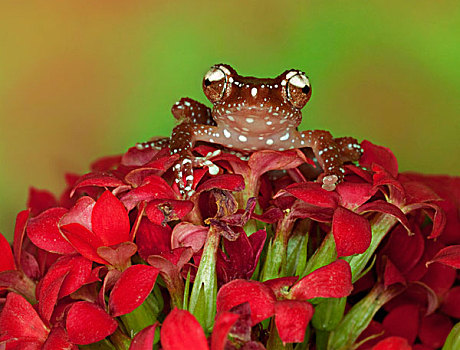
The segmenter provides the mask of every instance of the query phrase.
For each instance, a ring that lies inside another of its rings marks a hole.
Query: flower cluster
[[[58,199],[47,191],[31,189],[27,209],[18,214],[12,247],[0,234],[0,349],[103,349],[212,349],[306,349],[313,346],[317,349],[437,349],[445,343],[449,350],[460,346],[460,306],[460,280],[456,270],[460,268],[460,178],[399,173],[396,159],[389,149],[363,141],[364,153],[359,163],[346,165],[345,180],[333,191],[326,191],[314,180],[319,175],[315,163],[299,150],[254,152],[247,160],[207,145],[200,145],[193,150],[197,156],[212,156],[212,176],[207,167],[194,169],[193,195],[186,199],[181,198],[172,170],[177,159],[166,150],[129,150],[125,155],[104,158],[92,164],[92,171],[82,176],[67,175],[68,187]]]

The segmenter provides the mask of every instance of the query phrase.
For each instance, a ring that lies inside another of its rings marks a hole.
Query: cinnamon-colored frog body
[[[329,132],[320,130],[298,132],[297,128],[302,120],[301,110],[311,97],[311,87],[307,76],[299,70],[288,70],[272,80],[240,76],[230,65],[220,64],[212,67],[203,78],[203,91],[213,105],[212,110],[200,103],[184,97],[172,107],[172,113],[181,123],[174,128],[171,138],[153,141],[136,145],[140,149],[169,145],[171,153],[180,155],[180,161],[176,167],[178,182],[184,193],[190,192],[193,179],[191,150],[197,141],[216,143],[233,150],[248,152],[267,149],[280,151],[297,148],[311,147],[324,173],[320,178],[325,189],[333,191],[336,183],[342,179],[344,170],[341,165],[346,161],[359,160],[362,150],[354,138],[333,139]]]

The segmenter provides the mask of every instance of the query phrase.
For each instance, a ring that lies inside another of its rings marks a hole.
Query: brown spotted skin
[[[198,102],[184,97],[172,107],[172,113],[179,122],[169,139],[161,139],[136,145],[140,150],[151,147],[160,148],[169,145],[172,154],[180,154],[179,162],[174,168],[177,175],[177,182],[183,194],[192,194],[191,187],[193,180],[192,168],[196,165],[210,165],[209,159],[205,158],[196,159],[190,152],[197,140],[221,145],[234,150],[248,152],[266,149],[282,151],[289,149],[311,147],[324,173],[319,177],[325,189],[334,190],[336,185],[343,177],[344,171],[342,167],[343,162],[358,160],[362,152],[361,148],[355,139],[349,137],[334,139],[328,131],[316,130],[299,132],[298,127],[302,119],[301,110],[311,97],[311,88],[308,79],[303,72],[289,69],[274,79],[264,79],[240,76],[230,65],[220,64],[212,67],[203,80],[204,93],[213,104],[212,110]]]

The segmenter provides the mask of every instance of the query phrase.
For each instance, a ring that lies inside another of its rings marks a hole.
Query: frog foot
[[[337,184],[343,179],[343,174],[341,177],[340,174],[329,174],[323,173],[325,174],[320,175],[319,179],[318,179],[321,184],[322,182],[322,188],[328,191],[332,191],[335,190]],[[339,169],[343,170],[342,168]]]
[[[202,157],[197,157],[188,155],[180,157],[177,163],[173,166],[173,170],[175,174],[175,181],[179,188],[180,193],[184,199],[190,198],[195,192],[193,189],[194,177],[193,172],[193,168],[204,167],[205,165],[208,169],[208,172],[212,175],[216,175],[220,172],[218,166],[213,163],[210,159],[220,154],[222,150],[217,150],[213,152],[209,152],[206,156]]]
[[[156,149],[160,150],[164,148],[169,146],[170,142],[170,138],[159,138],[157,139],[151,140],[146,142],[138,143],[134,146],[139,150],[152,149]]]

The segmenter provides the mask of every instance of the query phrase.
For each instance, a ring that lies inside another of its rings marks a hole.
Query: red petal
[[[294,283],[298,281],[298,277],[296,276],[289,276],[287,277],[282,277],[269,280],[263,282],[266,286],[270,287],[275,294],[278,300],[279,299],[283,299],[285,295],[285,290],[289,289]]]
[[[223,312],[216,319],[212,334],[211,341],[211,350],[224,350],[227,340],[228,333],[239,317],[240,315],[229,312]]]
[[[433,347],[424,345],[422,344],[415,344],[414,346],[413,344],[412,350],[436,350]]]
[[[156,199],[149,202],[145,210],[148,217],[153,223],[160,225],[164,225],[166,222],[180,219],[186,215],[192,210],[194,205],[193,202],[186,200],[157,199]]]
[[[204,350],[209,349],[205,335],[201,326],[192,314],[188,311],[175,308],[169,314],[163,323],[161,330],[161,343],[164,350]]]
[[[353,288],[351,281],[351,269],[349,264],[343,260],[338,260],[323,267],[319,268],[303,278],[291,288],[290,295],[292,299],[302,300],[306,300],[318,297],[327,297],[338,298],[348,296],[351,292]]]
[[[372,348],[372,350],[411,350],[412,348],[408,343],[406,339],[399,337],[390,337],[381,341]]]
[[[97,247],[97,254],[111,265],[115,267],[120,267],[120,268],[124,267],[129,266],[131,262],[130,259],[137,251],[137,245],[131,242],[124,242],[114,247]]]
[[[145,164],[151,160],[155,156],[161,152],[160,150],[152,149],[148,149],[140,150],[135,147],[131,147],[122,157],[121,164],[127,166],[141,166]]]
[[[91,276],[92,262],[80,255],[68,255],[60,258],[52,265],[41,281],[37,292],[39,295],[42,288],[47,289],[49,284],[63,276],[63,275],[67,275],[67,276],[63,283],[59,293],[59,298],[69,295],[80,288],[87,280]]]
[[[449,246],[440,250],[429,263],[437,262],[453,267],[457,269],[460,269],[460,245],[455,245],[453,246]]]
[[[304,301],[286,300],[275,302],[275,322],[280,338],[283,343],[300,343],[304,341],[305,331],[314,313],[314,307],[309,303]]]
[[[270,288],[259,282],[255,281],[237,279],[230,282],[221,287],[217,295],[217,312],[224,311],[228,311],[234,307],[243,303],[248,302],[250,306],[251,312],[252,326],[271,316],[274,314],[274,305],[276,298],[274,294]]]
[[[430,188],[424,184],[416,181],[410,181],[408,182],[402,182],[405,190],[406,196],[406,204],[425,202],[438,201],[442,199]],[[401,175],[400,177],[397,179],[401,179]]]
[[[196,225],[186,222],[181,222],[175,226],[172,232],[171,239],[171,245],[172,249],[183,247],[191,247],[194,253],[198,252],[203,246],[208,233],[209,228],[204,226]]]
[[[67,334],[64,328],[57,326],[52,329],[48,337],[41,350],[78,350],[78,347],[70,342]]]
[[[434,263],[429,265],[427,271],[423,277],[420,281],[425,284],[433,290],[436,294],[441,295],[448,291],[454,283],[456,278],[456,270],[449,266],[443,265],[438,263]]]
[[[77,201],[70,209],[61,219],[59,223],[60,226],[66,225],[68,224],[77,223],[85,227],[87,230],[92,231],[92,227],[91,218],[94,207],[96,203],[90,196],[85,196],[78,199]]]
[[[136,243],[138,247],[138,251],[140,256],[145,260],[147,259],[149,255],[158,255],[163,252],[171,250],[171,229],[169,225],[164,226],[156,225],[150,222],[147,218],[143,218],[139,226],[138,231],[136,238]]]
[[[364,152],[359,161],[361,166],[366,167],[370,169],[372,164],[379,164],[395,177],[398,175],[398,166],[396,158],[393,153],[390,149],[382,146],[377,146],[366,140],[361,143]]]
[[[121,243],[129,240],[130,228],[130,223],[126,209],[122,203],[109,191],[105,191],[97,201],[93,209],[92,216],[92,224],[93,232],[101,239],[105,246],[109,246]]]
[[[84,345],[97,342],[105,338],[116,330],[118,326],[118,323],[100,307],[92,303],[85,301],[81,301],[75,303],[69,308],[66,321],[66,328],[70,341],[79,345]]]
[[[51,192],[44,190],[39,190],[32,187],[29,191],[29,196],[27,204],[27,207],[30,208],[31,214],[32,216],[36,216],[42,212],[50,208],[58,206],[57,202],[54,196]]]
[[[0,271],[13,270],[15,269],[15,265],[12,251],[9,243],[4,236],[0,233],[0,250],[1,254],[0,259]]]
[[[199,193],[210,190],[215,188],[220,189],[231,191],[239,191],[243,190],[245,186],[244,179],[241,175],[237,174],[224,174],[213,177],[206,181],[197,188],[196,192]]]
[[[58,224],[61,218],[67,211],[67,209],[58,207],[49,209],[38,216],[29,220],[27,227],[27,234],[31,241],[38,247],[46,251],[61,254],[69,254],[75,252],[74,248],[63,237],[58,227]]]
[[[432,210],[426,212],[428,216],[429,216],[433,223],[431,232],[428,238],[432,239],[440,236],[443,231],[446,224],[446,217],[444,212],[438,205],[427,203],[416,203],[414,204],[407,205],[404,209],[406,213],[419,209],[433,209],[434,211],[434,215]]]
[[[442,311],[446,314],[454,318],[460,319],[460,302],[459,304],[460,296],[460,286],[458,286],[451,289],[445,294],[442,307]]]
[[[101,239],[92,232],[88,230],[80,224],[75,223],[61,226],[61,229],[63,233],[68,240],[75,248],[79,253],[88,259],[102,264],[107,264],[107,261],[101,258],[97,253],[97,248],[103,245]]]
[[[29,341],[36,341],[43,343],[47,338],[49,331],[45,326],[35,310],[29,302],[20,295],[10,291],[6,298],[6,302],[0,315],[0,343],[7,340],[22,339]]]
[[[149,201],[155,199],[177,199],[176,195],[169,184],[162,178],[158,176],[152,175],[145,179],[147,183],[130,191],[121,197],[121,200],[128,210],[129,211],[133,209],[139,202],[144,201]]]
[[[406,280],[404,277],[398,269],[392,262],[389,258],[388,258],[385,265],[384,278],[384,286],[387,287],[393,284],[400,283],[404,285],[406,284]]]
[[[285,190],[290,193],[294,196],[310,204],[321,207],[330,208],[336,208],[339,201],[339,195],[335,192],[324,190],[319,183],[308,182],[304,183],[293,184],[286,187]]]
[[[268,150],[262,150],[252,154],[248,162],[249,167],[251,168],[252,176],[259,177],[264,173],[271,170],[284,169],[289,169],[294,168],[302,164],[308,162],[303,154],[294,150],[284,151],[284,152]]]
[[[402,273],[406,273],[412,269],[419,261],[423,254],[425,246],[425,242],[423,237],[419,230],[415,228],[413,235],[408,235],[406,230],[399,224],[390,234],[389,240],[384,249],[384,254],[387,255]]]
[[[91,163],[91,170],[96,172],[97,171],[105,171],[117,168],[120,164],[122,157],[121,155],[114,155],[112,156],[107,156],[100,158],[95,161]]]
[[[390,203],[386,202],[382,200],[378,200],[364,204],[356,210],[356,213],[360,214],[373,211],[389,214],[397,218],[400,223],[404,226],[409,234],[411,234],[411,230],[409,226],[409,222],[407,218],[403,212],[396,206]]]
[[[390,311],[383,321],[383,325],[386,332],[385,333],[386,335],[397,336],[407,339],[408,342],[412,344],[415,340],[417,335],[419,324],[419,308],[415,305],[408,304],[397,307]]]
[[[30,212],[30,210],[24,210],[20,212],[16,215],[16,220],[14,232],[13,249],[15,261],[18,268],[21,266],[21,261],[22,247],[24,238],[26,231],[26,226]]]
[[[145,328],[138,333],[136,335],[133,339],[130,345],[129,350],[151,350],[153,347],[155,332],[157,324],[155,324]]]
[[[336,246],[338,257],[347,256],[364,253],[370,245],[372,236],[369,222],[363,217],[349,210],[339,206],[334,212],[332,224],[332,230]]]
[[[104,187],[104,188],[109,187],[116,187],[123,186],[126,184],[112,174],[96,172],[92,172],[87,174],[86,174],[79,178],[72,190],[69,196],[72,196],[78,188],[89,186]]]
[[[433,314],[424,318],[423,317],[420,327],[418,336],[423,343],[434,348],[440,348],[444,343],[447,337],[453,326],[452,322],[447,316],[439,314]]]
[[[48,323],[52,315],[53,311],[58,299],[58,295],[61,288],[63,282],[66,277],[66,274],[58,276],[54,276],[57,278],[52,279],[45,287],[41,287],[38,297],[39,302],[38,306],[38,310],[42,319]]]
[[[356,209],[363,204],[368,200],[375,194],[375,190],[371,184],[367,183],[342,182],[336,187],[336,191],[340,196],[340,204],[346,208],[352,210]]]
[[[115,317],[129,313],[141,305],[153,289],[159,270],[151,266],[145,265],[133,265],[125,270],[115,284],[111,292],[109,299],[109,306],[110,314]]]

